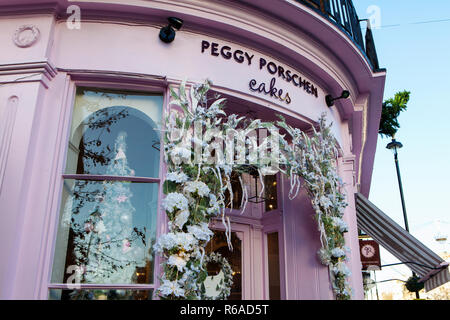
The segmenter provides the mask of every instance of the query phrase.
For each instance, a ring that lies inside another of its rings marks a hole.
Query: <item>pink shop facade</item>
[[[160,258],[151,251],[156,239],[167,231],[167,217],[161,206],[162,188],[166,170],[163,155],[162,130],[165,118],[171,111],[169,87],[176,88],[186,79],[188,86],[209,79],[212,83],[211,91],[227,98],[226,112],[273,122],[282,114],[290,125],[309,132],[323,113],[332,124],[332,130],[339,147],[338,174],[344,182],[348,205],[343,218],[350,228],[344,237],[350,251],[347,265],[351,272],[349,279],[354,299],[364,299],[355,202],[355,193],[369,194],[386,73],[378,64],[370,30],[364,38],[352,1],[237,1],[51,0],[4,0],[0,5],[0,255],[0,299],[74,299],[81,290],[85,299],[152,299],[161,274]],[[233,284],[230,299],[334,299],[328,267],[322,265],[317,255],[320,248],[319,233],[309,197],[303,189],[295,199],[288,200],[289,178],[279,174],[265,177],[265,191],[260,198],[261,181],[250,175],[243,177],[252,199],[243,211],[229,208],[233,253],[227,249],[223,224],[218,220],[210,224],[215,233],[206,250],[223,253],[233,268]],[[97,266],[100,272],[84,277],[77,291],[71,285],[80,261],[88,265],[88,255],[105,256],[105,263]],[[167,26],[169,17],[181,18],[183,23],[172,42],[164,43],[159,37],[161,28]],[[116,263],[131,244],[124,240],[124,230],[131,231],[133,257],[138,263]],[[92,236],[103,232],[90,219],[101,215],[107,240],[94,243]],[[351,94],[327,107],[326,96],[339,97],[344,90]],[[242,198],[238,187],[234,200]],[[113,164],[121,160],[120,169]]]

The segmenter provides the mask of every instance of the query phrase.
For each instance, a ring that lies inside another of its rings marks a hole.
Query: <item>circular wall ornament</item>
[[[26,48],[31,46],[35,43],[36,43],[39,38],[40,34],[39,29],[34,25],[21,25],[15,32],[13,38],[15,45],[22,48]]]

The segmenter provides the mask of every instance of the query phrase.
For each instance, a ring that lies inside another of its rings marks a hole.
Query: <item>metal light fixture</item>
[[[159,35],[160,40],[164,42],[165,43],[171,43],[175,38],[176,32],[174,29],[178,30],[182,27],[183,23],[183,20],[179,18],[173,17],[169,17],[168,20],[169,24],[161,29]]]
[[[341,99],[345,99],[349,98],[350,94],[351,93],[347,90],[343,90],[341,96],[333,99],[332,95],[327,95],[325,98],[327,106],[330,107],[334,105],[334,101]]]
[[[391,140],[393,141],[389,143],[386,147],[387,149],[391,150],[396,154],[398,149],[401,149],[403,146],[401,142],[397,141],[394,139]]]
[[[403,190],[401,177],[400,172],[398,157],[398,150],[403,147],[402,143],[398,141],[395,140],[397,139],[392,139],[392,143],[391,141],[386,147],[388,149],[393,151],[394,153],[394,158],[395,162],[398,181],[399,186],[403,212],[405,225],[405,229],[409,232],[408,220],[407,219],[406,209]]]
[[[388,149],[393,151],[394,153],[394,158],[395,162],[398,181],[401,199],[401,201],[406,231],[409,232],[409,227],[407,217],[406,209],[403,190],[401,177],[400,172],[398,157],[398,150],[402,148],[403,147],[402,143],[393,138],[392,137],[392,141],[385,147]],[[416,298],[419,299],[420,297],[418,290],[416,293]],[[413,277],[417,277],[414,271],[413,273]]]
[[[248,169],[249,172],[248,172],[252,177],[254,180],[254,186],[255,194],[252,196],[248,198],[248,202],[258,204],[266,201],[268,200],[264,197],[260,197],[259,195],[260,191],[258,191],[258,185],[259,173],[256,168],[257,167],[251,166]]]

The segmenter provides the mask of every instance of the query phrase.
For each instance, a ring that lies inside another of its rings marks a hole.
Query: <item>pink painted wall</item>
[[[314,211],[311,206],[310,200],[304,188],[294,200],[289,200],[286,195],[289,191],[290,185],[288,179],[283,178],[282,191],[285,195],[282,199],[285,252],[286,295],[289,300],[324,300],[333,299],[332,289],[330,284],[328,268],[322,265],[317,257],[317,253],[321,246],[317,224],[314,219]]]
[[[138,1],[118,7],[93,3],[90,7],[106,21],[99,23],[93,18],[82,23],[81,30],[67,30],[64,20],[55,19],[55,14],[65,17],[66,0],[53,0],[61,9],[42,7],[39,14],[35,6],[17,5],[26,1],[4,1],[0,6],[10,5],[0,20],[0,40],[2,47],[0,54],[0,161],[0,255],[5,263],[0,263],[0,299],[46,299],[51,268],[61,189],[61,177],[66,151],[74,88],[77,83],[139,90],[156,89],[165,92],[168,84],[188,78],[199,82],[207,77],[214,81],[217,90],[266,108],[268,113],[280,112],[306,122],[314,122],[323,111],[334,124],[333,129],[346,159],[340,166],[340,173],[347,185],[349,207],[345,216],[350,228],[347,238],[352,251],[349,265],[353,273],[351,280],[357,298],[362,298],[362,284],[357,244],[356,220],[353,196],[359,182],[368,191],[374,151],[373,125],[377,120],[377,108],[372,108],[382,97],[384,75],[373,75],[357,53],[353,59],[344,58],[356,50],[345,41],[335,53],[310,34],[283,25],[283,19],[268,18],[263,12],[253,11],[251,22],[247,11],[217,3],[212,9],[209,3],[203,2],[184,11],[185,26],[177,34],[176,40],[170,46],[160,42],[157,35],[167,16],[176,12],[178,1]],[[321,266],[316,254],[320,244],[317,230],[309,200],[303,191],[297,199],[290,201],[282,200],[286,299],[332,299],[327,267]],[[265,71],[259,70],[256,60],[249,66],[202,53],[200,46],[203,39],[244,49],[258,57],[264,57],[307,77],[319,88],[319,98],[309,96],[291,84],[277,80],[281,87],[292,95],[293,102],[289,106],[272,98],[248,91],[248,81],[253,78],[268,83],[272,77]],[[11,40],[18,26],[33,24],[41,31],[38,41],[28,48],[19,48]],[[352,92],[351,99],[330,109],[324,105],[324,96],[330,92],[334,93],[345,88]],[[340,39],[344,36],[314,17],[306,28],[314,28],[324,36]],[[258,246],[262,244],[262,230],[252,233]],[[144,15],[148,23],[130,21],[130,17]],[[204,25],[209,26],[210,34],[204,36]],[[366,141],[362,142],[363,130],[367,127]],[[285,181],[282,185],[285,191],[289,187]],[[298,11],[303,15],[311,15],[306,11]],[[87,6],[82,14],[91,12]],[[108,18],[114,12],[115,19]],[[288,5],[283,1],[280,8]]]

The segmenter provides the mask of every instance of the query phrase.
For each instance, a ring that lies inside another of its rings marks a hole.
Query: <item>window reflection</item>
[[[249,202],[258,203],[264,203],[265,212],[278,209],[277,184],[277,175],[268,175],[264,176],[264,193],[263,197],[259,197],[262,186],[260,180],[259,176],[256,176],[245,173],[240,173],[233,171],[231,175],[231,182],[233,193],[232,205],[233,209],[238,209],[241,207],[243,192],[239,178],[240,176],[247,189],[247,191],[250,195]],[[226,208],[231,208],[231,198],[228,189],[225,192],[225,198]]]
[[[52,278],[52,282],[59,283],[73,282],[76,274],[80,283],[114,284],[153,283],[154,256],[152,249],[156,239],[156,213],[158,188],[157,184],[152,184],[108,181],[66,180],[64,191],[65,202],[62,207],[60,226],[58,232],[57,245]]]
[[[84,88],[78,88],[75,104],[66,170],[67,174],[89,174],[104,175],[111,162],[117,154],[115,147],[116,141],[120,134],[125,134],[127,141],[127,156],[132,170],[122,175],[149,177],[158,177],[159,173],[160,135],[160,130],[159,118],[161,114],[162,97],[153,95],[140,95],[111,92],[99,92]],[[114,103],[126,103],[126,105],[114,105]]]
[[[233,171],[230,176],[231,180],[231,184],[233,193],[233,201],[231,201],[230,193],[228,189],[226,189],[224,194],[225,196],[225,200],[226,208],[230,208],[233,207],[233,209],[239,209],[241,206],[242,201],[243,193],[242,187],[239,178],[240,174],[237,172]]]
[[[266,175],[265,177],[264,175],[265,193],[265,211],[269,211],[277,209],[277,203],[278,205],[277,198],[277,176],[275,175]]]
[[[159,184],[152,179],[145,178],[159,178],[160,139],[162,96],[144,93],[86,88],[78,88],[72,118],[72,122],[66,168],[66,174],[63,188],[59,222],[52,273],[52,283],[109,284],[107,298],[115,297],[130,298],[125,292],[129,292],[135,300],[137,293],[147,291],[119,290],[114,284],[152,284],[154,272],[154,255],[152,249],[156,239],[156,230]],[[94,299],[103,297],[102,290],[84,290],[78,291],[60,290],[60,298]],[[117,176],[124,177],[122,181],[117,181]]]

